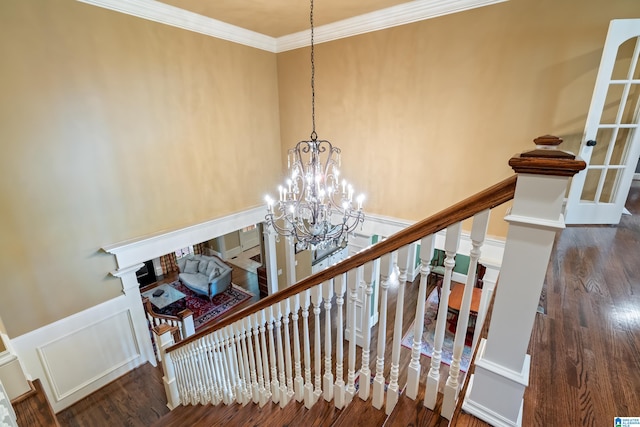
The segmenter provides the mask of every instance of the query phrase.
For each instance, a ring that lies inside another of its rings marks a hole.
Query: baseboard
[[[11,399],[11,404],[15,406],[17,404],[23,401],[36,394],[37,394],[37,391],[35,387],[33,382],[29,380],[27,380],[30,390],[17,397],[12,400]]]

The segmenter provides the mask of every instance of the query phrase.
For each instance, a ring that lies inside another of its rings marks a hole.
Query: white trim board
[[[310,45],[310,31],[307,30],[275,38],[153,0],[76,0],[81,2],[175,27],[267,51],[277,53],[304,47]],[[314,28],[314,43],[321,43],[402,25],[503,2],[509,0],[415,0]]]

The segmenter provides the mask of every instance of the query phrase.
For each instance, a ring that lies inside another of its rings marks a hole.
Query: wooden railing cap
[[[509,160],[509,164],[517,174],[523,173],[543,175],[564,176],[572,176],[586,168],[586,163],[571,152],[563,151],[558,148],[563,141],[561,138],[551,135],[544,135],[533,140],[536,145],[536,149],[516,155]]]

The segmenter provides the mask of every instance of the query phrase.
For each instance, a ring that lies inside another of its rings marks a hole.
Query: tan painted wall
[[[316,46],[316,128],[320,138],[328,139],[343,150],[343,176],[367,194],[366,211],[401,218],[419,220],[511,175],[507,162],[513,154],[532,148],[531,139],[548,132],[565,138],[565,147],[576,151],[584,126],[609,21],[614,18],[639,17],[637,0],[512,0],[505,3],[327,43]],[[309,48],[278,54],[281,131],[284,151],[311,133]],[[502,209],[493,214],[490,234],[506,236]]]
[[[261,204],[264,194],[281,175],[276,58],[273,54],[69,0],[7,0],[0,2],[0,140],[3,148],[0,158],[0,272],[0,315],[11,338],[112,298],[121,292],[120,281],[107,275],[116,265],[113,257],[98,251],[103,245],[197,223]]]

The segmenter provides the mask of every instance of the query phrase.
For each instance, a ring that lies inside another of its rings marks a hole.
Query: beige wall
[[[512,0],[505,3],[327,43],[316,46],[316,127],[320,138],[328,139],[343,150],[343,175],[367,195],[365,211],[408,219],[419,220],[511,175],[507,162],[513,154],[533,147],[531,139],[547,133],[563,136],[567,148],[576,150],[583,130],[609,21],[614,18],[639,17],[637,0]],[[309,52],[307,48],[278,54],[282,151],[310,134]],[[489,232],[500,237],[506,234],[502,209],[495,213]]]
[[[107,274],[116,267],[113,256],[99,252],[102,246],[152,233],[198,223],[260,204],[265,193],[281,175],[276,59],[273,54],[95,7],[72,0],[5,0],[0,3],[0,140],[3,148],[0,158],[0,272],[0,315],[11,338],[119,295],[121,282]]]
[[[69,0],[5,0],[0,3],[0,140],[3,148],[0,158],[0,272],[0,316],[12,338],[120,294],[120,282],[107,274],[115,268],[114,258],[99,251],[103,245],[197,223],[260,204],[265,193],[273,192],[282,175],[281,165],[285,150],[310,134],[310,109],[308,48],[276,55]],[[513,0],[497,5],[337,41],[317,46],[317,132],[343,149],[344,175],[367,194],[367,211],[416,221],[511,174],[506,162],[511,155],[531,146],[530,139],[544,133],[559,134],[576,144],[583,127],[609,19],[637,16],[637,0]],[[504,236],[499,214],[490,233]]]

